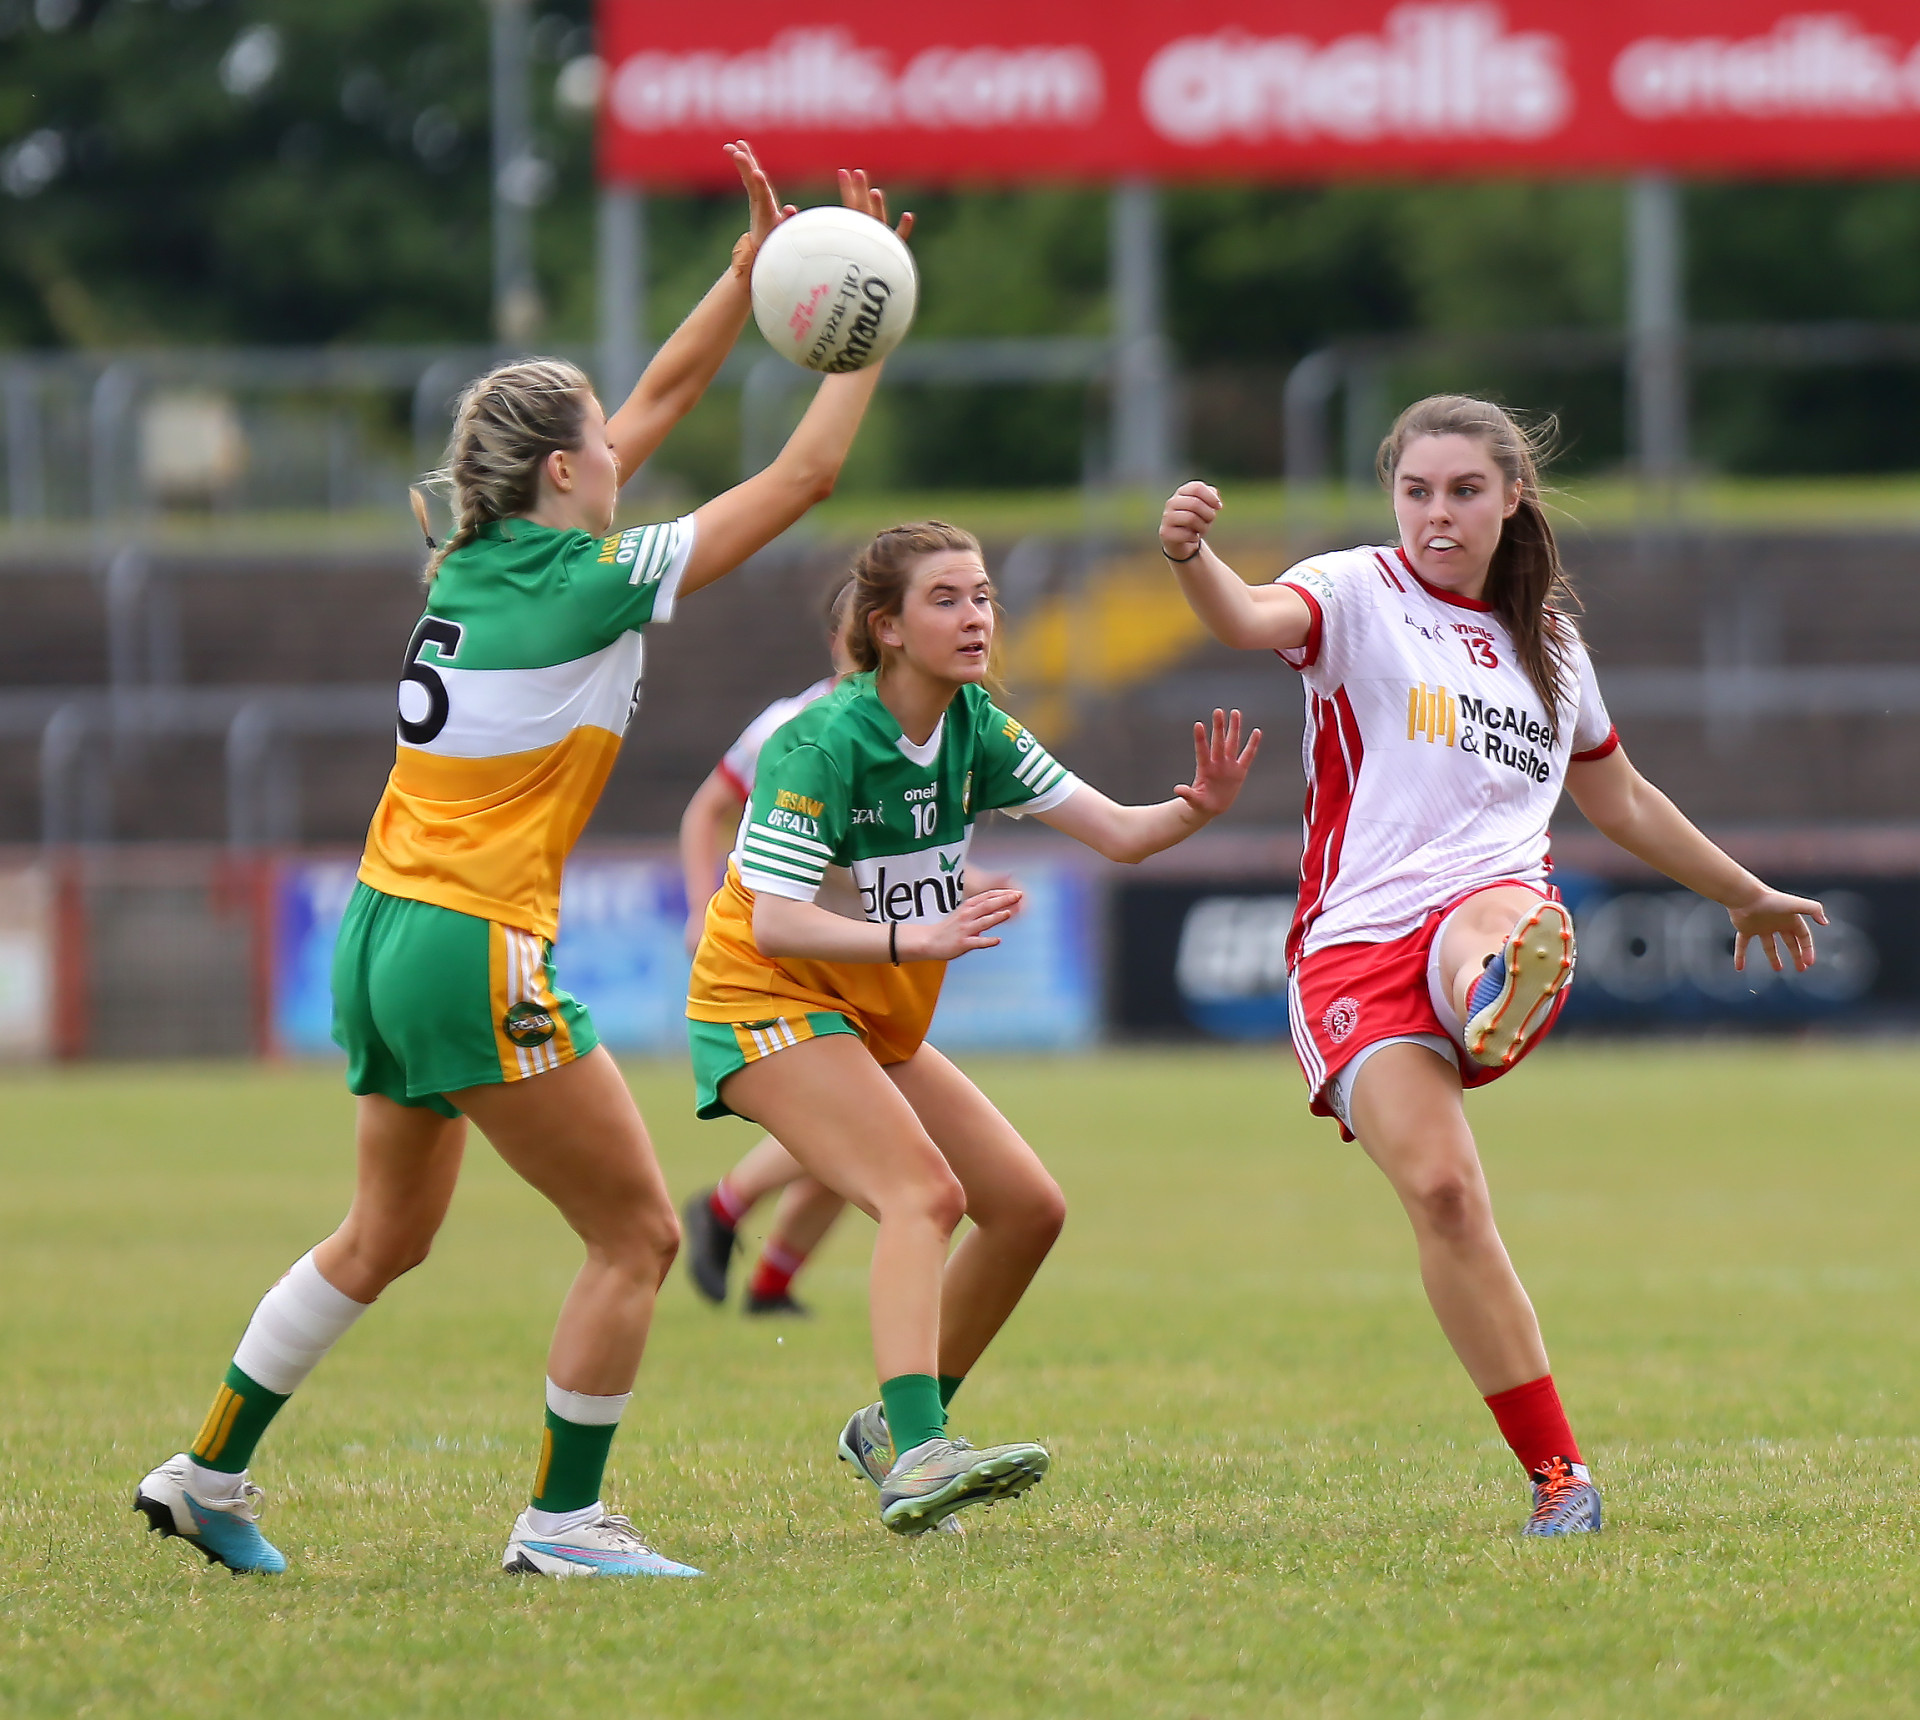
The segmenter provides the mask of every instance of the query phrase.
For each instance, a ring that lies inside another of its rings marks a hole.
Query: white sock
[[[188,1458],[188,1485],[194,1496],[207,1501],[230,1499],[239,1495],[246,1481],[246,1471],[230,1473],[206,1468]]]
[[[592,1505],[568,1512],[548,1512],[529,1506],[525,1514],[527,1524],[532,1533],[542,1537],[552,1537],[566,1534],[595,1520],[604,1513],[605,1508],[602,1502],[597,1501]]]
[[[291,1394],[368,1307],[339,1291],[322,1276],[309,1250],[260,1301],[233,1357],[235,1366],[268,1391],[281,1395]]]
[[[620,1420],[631,1399],[632,1393],[600,1396],[572,1392],[558,1386],[549,1378],[545,1384],[547,1408],[561,1418],[580,1426],[603,1426],[615,1424]]]

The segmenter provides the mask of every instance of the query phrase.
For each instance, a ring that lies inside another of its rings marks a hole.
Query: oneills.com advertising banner
[[[1528,174],[1629,171],[1886,172],[1920,167],[1920,8],[1905,0],[1824,9],[1769,0],[1511,0],[1507,3],[1330,4],[1131,0],[859,9],[808,18],[784,4],[737,0],[727,6],[668,7],[641,0],[601,0],[601,163],[606,180],[676,187],[732,183],[721,142],[747,136],[776,175],[815,178],[842,164],[926,181],[1004,183],[1126,177],[1297,180],[1380,173]]]

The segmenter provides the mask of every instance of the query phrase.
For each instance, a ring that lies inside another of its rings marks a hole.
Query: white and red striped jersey
[[[1603,757],[1618,744],[1583,644],[1576,640],[1561,696],[1558,737],[1501,621],[1489,606],[1423,583],[1398,548],[1364,547],[1313,557],[1280,576],[1314,612],[1307,644],[1278,654],[1303,675],[1308,705],[1303,751],[1307,787],[1301,893],[1288,947],[1289,961],[1336,944],[1387,942],[1415,930],[1429,913],[1478,886],[1506,879],[1544,885],[1551,867],[1548,828],[1570,761]]]

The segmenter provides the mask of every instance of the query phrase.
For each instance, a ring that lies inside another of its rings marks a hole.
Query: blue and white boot
[[[151,1532],[184,1539],[201,1550],[210,1562],[225,1566],[237,1573],[284,1573],[288,1560],[261,1533],[257,1525],[263,1491],[251,1483],[244,1472],[234,1478],[234,1490],[227,1494],[216,1493],[195,1477],[195,1467],[188,1453],[177,1454],[145,1477],[137,1489],[133,1507],[147,1518]]]
[[[609,1513],[602,1508],[597,1516],[560,1534],[543,1535],[534,1530],[525,1512],[516,1521],[501,1562],[507,1572],[553,1576],[625,1577],[646,1576],[691,1578],[703,1575],[702,1571],[667,1558],[648,1546],[626,1516]]]
[[[1524,915],[1491,958],[1469,994],[1463,1042],[1468,1056],[1481,1067],[1504,1069],[1518,1060],[1551,1019],[1554,1002],[1570,982],[1576,965],[1572,917],[1561,903],[1547,899]]]
[[[1585,1465],[1557,1457],[1549,1459],[1531,1478],[1534,1490],[1534,1508],[1522,1531],[1523,1536],[1545,1537],[1601,1531],[1601,1499]]]

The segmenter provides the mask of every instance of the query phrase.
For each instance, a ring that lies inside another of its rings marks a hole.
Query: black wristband
[[[1170,555],[1162,544],[1161,551],[1164,558],[1174,565],[1183,565],[1197,558],[1203,546],[1202,541],[1196,541],[1193,551],[1189,556],[1182,558],[1177,558]]]
[[[897,944],[898,921],[889,921],[889,958],[892,965],[899,965],[899,956]]]

